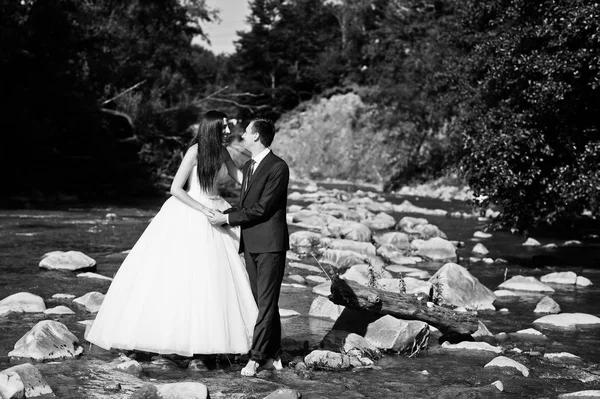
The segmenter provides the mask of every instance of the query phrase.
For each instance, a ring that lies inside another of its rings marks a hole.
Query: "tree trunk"
[[[420,300],[412,294],[402,294],[385,291],[361,285],[353,281],[345,280],[336,276],[332,280],[330,300],[336,304],[345,306],[349,308],[365,310],[384,315],[388,314],[397,318],[423,321],[437,328],[444,333],[465,334],[471,334],[478,330],[479,321],[475,312],[456,312],[448,308],[429,303],[425,300]]]

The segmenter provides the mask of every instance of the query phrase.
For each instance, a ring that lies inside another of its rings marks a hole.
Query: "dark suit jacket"
[[[288,165],[271,151],[260,163],[251,177],[246,191],[240,195],[240,209],[229,213],[229,224],[233,226],[241,226],[240,252],[247,248],[249,253],[262,253],[287,251],[289,247],[289,241],[288,228],[286,219],[287,193],[289,178],[289,170]],[[245,179],[249,170],[250,160],[244,165],[243,172]]]

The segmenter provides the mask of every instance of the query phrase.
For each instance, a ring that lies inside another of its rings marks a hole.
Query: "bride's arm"
[[[222,149],[223,158],[227,168],[229,176],[235,181],[239,184],[242,184],[243,178],[243,173],[235,164],[232,159],[230,154],[224,146]]]
[[[192,198],[183,188],[193,169],[197,162],[197,144],[189,148],[184,157],[178,169],[174,178],[169,192],[175,197],[188,206],[201,212],[207,216],[212,215],[213,211]]]

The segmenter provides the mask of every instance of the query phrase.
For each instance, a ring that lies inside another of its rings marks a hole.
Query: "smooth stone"
[[[302,394],[298,391],[292,389],[286,388],[280,388],[282,389],[278,389],[267,396],[263,399],[300,399],[302,398]]]
[[[538,303],[535,309],[534,308],[534,313],[546,313],[555,314],[560,313],[561,309],[559,304],[555,300],[548,296],[544,296]]]
[[[377,252],[375,247],[372,243],[368,242],[362,242],[345,239],[334,239],[329,242],[328,247],[335,250],[346,250],[355,252],[360,254],[367,255],[375,256]]]
[[[0,301],[0,317],[11,313],[38,313],[43,312],[46,308],[43,298],[39,296],[26,292],[21,292],[10,295]]]
[[[359,335],[354,333],[349,333],[345,338],[342,347],[343,352],[348,353],[354,350],[359,350],[366,356],[374,360],[379,359],[382,355],[378,348],[371,344],[368,340],[363,337]]]
[[[519,330],[513,333],[509,333],[508,335],[512,337],[522,338],[539,339],[545,339],[547,338],[544,334],[537,330],[532,328],[527,329]]]
[[[543,324],[548,325],[559,327],[573,327],[581,325],[600,325],[600,318],[596,316],[588,314],[580,313],[560,313],[562,314],[549,315],[536,319],[533,323]]]
[[[554,243],[551,243],[544,245],[543,248],[548,249],[554,249],[558,248],[558,245]]]
[[[578,356],[567,352],[561,352],[557,353],[545,353],[543,357],[551,360],[556,359],[570,359],[577,360],[582,359]]]
[[[388,232],[382,235],[374,237],[375,241],[381,246],[386,245],[390,245],[398,249],[407,249],[410,247],[410,243],[409,238],[407,234],[402,232]]]
[[[81,273],[77,274],[77,277],[82,278],[89,278],[105,280],[111,281],[114,279],[113,278],[101,275],[96,273],[90,272],[84,272],[86,273]]]
[[[396,228],[398,230],[410,230],[414,228],[416,226],[422,224],[428,224],[429,222],[427,219],[408,216],[405,216],[399,220],[397,225]]]
[[[530,237],[521,245],[526,246],[539,246],[541,245],[540,242]]]
[[[396,224],[396,220],[390,215],[384,212],[379,212],[374,218],[362,220],[361,223],[373,230],[385,230],[394,228]]]
[[[25,387],[18,373],[14,372],[0,372],[0,398],[5,399],[19,399],[24,397],[25,393]]]
[[[485,255],[489,253],[489,250],[482,244],[481,243],[477,243],[474,247],[472,251],[474,254],[481,255]]]
[[[290,262],[289,261],[288,266],[316,273],[322,273],[321,269],[317,266],[310,265],[296,262]]]
[[[560,394],[558,395],[558,399],[580,398],[587,399],[596,398],[600,398],[600,390],[585,390],[583,391],[578,391],[570,393]]]
[[[20,339],[14,346],[14,350],[8,353],[8,356],[20,358],[31,358],[37,360],[61,359],[65,358],[76,357],[82,353],[83,349],[79,344],[78,338],[73,334],[69,330],[65,325],[59,322],[50,320],[44,320],[39,322]]]
[[[51,388],[44,379],[40,371],[35,366],[30,363],[23,363],[1,371],[0,373],[10,374],[15,373],[18,375],[24,387],[25,398],[33,398],[41,396],[45,398],[55,397]]]
[[[137,361],[133,360],[129,360],[118,364],[116,367],[116,369],[132,375],[138,375],[138,376],[142,374],[143,370],[142,366]]]
[[[491,367],[507,367],[514,368],[521,372],[524,377],[529,377],[529,369],[523,365],[509,358],[502,356],[498,356],[484,366],[484,368]]]
[[[341,305],[337,305],[332,302],[326,297],[322,296],[317,296],[313,301],[310,307],[308,315],[311,317],[326,318],[335,321],[338,319],[345,307]]]
[[[306,284],[306,281],[304,277],[300,275],[290,275],[289,274],[288,279],[296,283],[301,284]]]
[[[500,284],[498,288],[515,290],[519,291],[540,292],[546,292],[553,293],[554,289],[547,285],[541,282],[534,277],[530,276],[524,276],[518,275]]]
[[[450,261],[452,262],[457,260],[456,249],[454,245],[449,241],[445,239],[438,237],[433,237],[428,240],[424,241],[420,246],[417,251],[417,255],[430,259],[434,261]]]
[[[72,294],[68,294],[59,293],[52,295],[52,298],[55,299],[74,299],[76,296]]]
[[[156,385],[157,390],[160,398],[165,399],[205,399],[209,397],[208,389],[204,384],[197,382],[178,382],[176,383],[172,383]]]
[[[43,313],[48,314],[64,315],[71,314],[75,314],[75,312],[69,308],[61,305],[62,306],[57,306],[53,308],[46,309]]]
[[[447,239],[447,235],[442,231],[436,225],[430,224],[419,224],[410,229],[402,230],[413,235],[417,235],[420,238],[426,240],[436,237]]]
[[[81,269],[91,268],[96,266],[96,261],[83,253],[78,251],[69,251],[65,252],[61,251],[54,251],[44,255],[44,258],[39,262],[39,267],[51,270],[64,270],[75,271]]]
[[[502,382],[499,380],[492,382],[491,385],[498,389],[498,391],[502,392],[504,391],[504,387]]]
[[[581,245],[582,243],[581,241],[577,240],[568,240],[563,243],[564,246],[572,246]]]
[[[310,275],[305,277],[306,281],[311,283],[320,284],[327,282],[329,280],[325,277],[321,276],[314,276]]]
[[[350,367],[350,357],[339,353],[326,350],[314,350],[304,358],[304,362],[307,366],[312,367],[319,369],[346,369]]]
[[[572,285],[576,284],[577,278],[577,274],[571,271],[565,272],[556,272],[544,275],[540,277],[540,281],[544,283],[550,283],[561,284]]]
[[[486,287],[465,268],[455,263],[446,263],[428,280],[434,287],[435,292],[436,286],[440,287],[442,293],[434,293],[434,295],[441,295],[442,302],[453,305],[454,307],[463,306],[468,309],[477,310],[496,310],[492,303],[497,299],[492,291]]]
[[[318,295],[324,296],[327,297],[332,294],[331,293],[331,282],[329,281],[318,285],[314,287],[313,288],[312,292]]]
[[[445,341],[441,346],[442,349],[455,350],[468,350],[483,351],[497,353],[502,353],[502,348],[495,346],[493,346],[485,342],[472,342],[466,341],[455,344],[450,344],[449,342]]]
[[[364,338],[377,348],[384,350],[391,350],[400,353],[405,353],[411,351],[415,342],[423,342],[417,337],[422,337],[429,334],[429,327],[427,323],[421,321],[409,320],[401,320],[389,315],[385,315],[368,325]]]
[[[281,287],[295,288],[299,289],[303,289],[307,288],[306,285],[302,284],[294,283],[283,283],[282,282]]]
[[[292,317],[300,315],[300,313],[294,310],[286,309],[281,309],[280,307],[279,312],[281,318],[285,318]]]
[[[473,236],[477,238],[488,238],[492,237],[492,234],[483,232],[481,231],[476,231]]]
[[[576,285],[579,286],[585,287],[593,285],[593,283],[587,278],[582,276],[578,276],[576,281]]]
[[[478,327],[477,331],[470,335],[474,338],[489,337],[493,337],[493,335],[481,320],[479,320],[478,323]]]
[[[322,234],[310,231],[297,231],[289,235],[289,239],[290,245],[295,246],[309,247],[319,245]]]
[[[88,311],[92,313],[98,312],[101,306],[104,299],[104,294],[97,292],[90,292],[86,294],[73,300],[73,302],[83,306]]]

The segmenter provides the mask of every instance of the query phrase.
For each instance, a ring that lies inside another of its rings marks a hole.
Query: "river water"
[[[524,352],[518,354],[508,351],[506,355],[532,369],[529,377],[496,368],[483,368],[495,355],[482,353],[462,353],[443,351],[436,340],[430,340],[430,347],[414,358],[387,356],[378,361],[375,368],[341,372],[321,371],[299,374],[290,369],[248,380],[237,377],[242,364],[232,359],[233,365],[223,361],[208,371],[192,375],[186,369],[158,370],[147,367],[140,382],[200,381],[209,387],[212,397],[262,398],[277,388],[285,386],[299,390],[305,398],[485,398],[492,397],[515,398],[555,398],[561,393],[600,388],[600,328],[558,329],[540,328],[548,339],[540,340],[509,339],[499,343],[504,349],[518,348]],[[41,269],[37,266],[43,254],[56,250],[79,250],[97,260],[97,273],[112,277],[125,256],[123,252],[132,247],[164,200],[160,198],[129,205],[66,206],[53,209],[0,210],[0,299],[23,290],[45,298],[47,308],[62,304],[72,308],[77,314],[66,316],[50,316],[42,314],[15,314],[0,318],[0,370],[14,365],[7,355],[18,339],[40,320],[51,319],[62,322],[77,336],[84,347],[84,355],[76,359],[37,365],[57,396],[68,399],[95,397],[119,398],[130,397],[127,391],[109,390],[91,366],[109,362],[117,357],[118,351],[106,351],[90,346],[83,338],[85,327],[77,321],[93,319],[93,315],[70,303],[51,299],[54,293],[67,293],[79,296],[91,291],[107,292],[110,281],[77,278],[75,274]],[[507,232],[495,232],[492,238],[481,240],[490,251],[489,257],[507,259],[507,264],[470,263],[470,253],[476,242],[472,234],[486,225],[476,219],[457,219],[441,216],[391,213],[398,220],[405,215],[425,217],[448,235],[449,239],[465,242],[465,246],[459,249],[460,263],[492,291],[507,277],[518,275],[540,276],[555,271],[573,271],[590,279],[595,285],[584,288],[552,285],[557,291],[551,296],[560,304],[563,313],[577,312],[600,316],[600,242],[585,232],[565,232],[559,237],[534,236],[542,245],[553,242],[560,246],[556,250],[522,247],[524,238]],[[297,310],[302,315],[283,320],[284,334],[289,342],[308,342],[309,347],[316,347],[334,322],[306,316],[315,296],[310,288],[283,287],[280,308]],[[497,300],[496,309],[507,308],[509,312],[480,312],[479,317],[493,334],[504,332],[509,333],[533,327],[532,321],[538,317],[532,312],[543,294],[524,294],[513,298]],[[406,199],[421,207],[470,212],[470,208],[463,202],[445,202],[435,199],[387,196],[388,201],[399,204]],[[581,357],[579,362],[551,362],[540,356],[548,352],[568,352]],[[434,273],[442,263],[422,263],[415,266]],[[581,245],[563,246],[565,239],[581,240]],[[504,384],[504,393],[489,384],[498,380]],[[107,213],[117,214],[116,220],[107,220]],[[304,274],[296,270],[288,270],[294,274]]]

